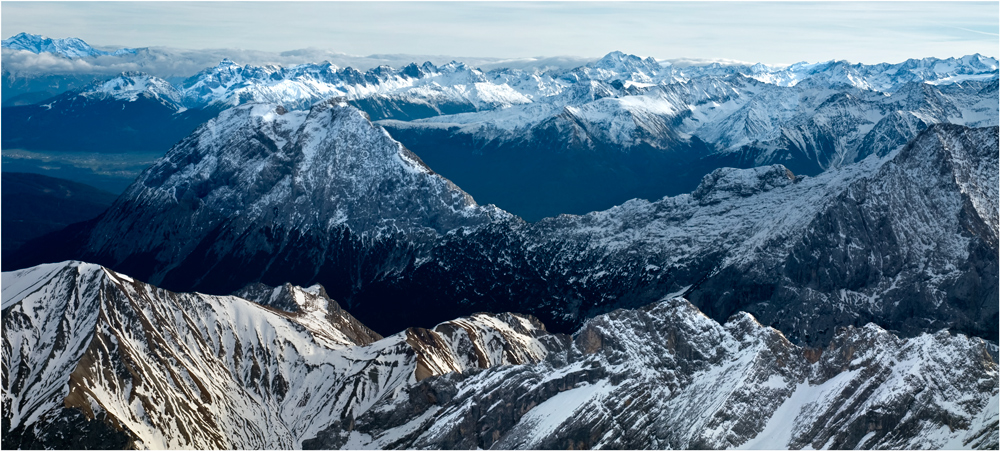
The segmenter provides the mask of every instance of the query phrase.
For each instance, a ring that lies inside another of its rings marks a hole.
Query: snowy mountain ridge
[[[844,329],[825,350],[800,348],[743,312],[720,326],[681,298],[670,298],[636,310],[620,310],[591,319],[573,335],[549,334],[538,320],[517,314],[479,314],[443,323],[430,330],[415,328],[375,341],[331,343],[327,338],[339,330],[335,322],[320,323],[234,296],[172,293],[96,265],[66,261],[3,274],[4,447],[60,447],[102,443],[135,448],[435,448],[644,447],[987,448],[996,446],[997,366],[983,341],[944,331],[903,340],[873,325]],[[333,306],[319,288],[284,287],[295,298],[314,296]]]
[[[165,101],[179,110],[184,110],[182,95],[173,85],[163,80],[141,72],[124,72],[118,76],[102,82],[96,82],[81,93],[85,96],[101,97],[106,96],[114,99],[133,103],[141,95]]]
[[[183,94],[186,107],[202,106],[215,102],[234,105],[250,101],[283,103],[288,107],[302,107],[333,96],[343,96],[353,100],[376,96],[402,96],[414,102],[422,100],[429,105],[446,98],[449,103],[473,105],[475,111],[502,108],[525,103],[552,102],[551,98],[581,83],[619,81],[634,89],[669,85],[705,77],[721,77],[740,75],[778,86],[793,86],[805,80],[814,79],[828,85],[845,83],[858,89],[890,93],[909,82],[944,84],[995,77],[998,67],[996,59],[974,54],[960,58],[909,60],[900,64],[854,65],[841,61],[811,64],[801,63],[786,67],[758,64],[751,66],[723,66],[716,64],[678,68],[619,52],[612,52],[601,59],[575,69],[542,71],[500,68],[484,71],[457,62],[436,66],[428,62],[418,65],[414,63],[399,69],[383,66],[360,72],[349,67],[342,69],[330,63],[304,64],[287,67],[240,65],[228,59],[193,76],[176,86]]]
[[[414,329],[383,339],[352,342],[336,322],[265,307],[237,297],[171,293],[92,264],[63,262],[3,275],[4,348],[4,446],[14,443],[28,447],[66,440],[62,446],[80,443],[68,435],[74,430],[59,428],[97,418],[119,427],[103,437],[82,437],[86,439],[124,440],[142,448],[188,447],[207,448],[295,448],[325,425],[366,411],[377,398],[388,396],[401,385],[448,371],[472,367],[531,362],[544,356],[544,346],[537,342],[531,320],[512,315],[483,315],[437,326],[443,333]],[[313,290],[292,287],[293,296],[337,304]],[[493,334],[473,335],[477,328]]]

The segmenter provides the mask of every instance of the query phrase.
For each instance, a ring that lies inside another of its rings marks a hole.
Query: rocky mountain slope
[[[995,379],[987,346],[944,332],[903,340],[873,325],[842,330],[826,349],[803,349],[788,342],[779,331],[760,325],[750,314],[740,313],[721,325],[705,317],[685,300],[676,297],[636,310],[621,310],[591,319],[563,348],[552,352],[538,365],[509,366],[430,379],[404,389],[401,396],[385,399],[352,422],[352,428],[335,425],[303,445],[319,448],[349,448],[620,449],[793,449],[811,447],[816,449],[961,448],[997,446]],[[956,395],[967,402],[965,412],[951,410]],[[943,372],[959,375],[957,379],[934,378]],[[955,355],[938,354],[943,349],[955,350]]]
[[[548,333],[535,318],[512,314],[480,314],[445,322],[431,330],[412,328],[383,339],[337,307],[320,287],[249,287],[244,291],[262,304],[239,297],[170,292],[93,264],[62,262],[3,274],[3,444],[4,448],[79,447],[180,448],[402,448],[677,447],[996,448],[998,383],[995,345],[945,331],[903,340],[873,325],[843,329],[824,350],[800,348],[744,312],[719,325],[682,299],[672,297],[637,310],[620,310],[591,319],[572,336]]]
[[[784,332],[795,342],[826,343],[840,325],[873,323],[907,334],[947,327],[992,339],[996,338],[997,252],[995,225],[997,129],[937,125],[927,130],[905,148],[882,159],[872,158],[812,177],[799,177],[779,165],[746,170],[720,169],[708,175],[693,193],[651,202],[636,200],[611,209],[582,216],[565,215],[531,224],[498,225],[449,239],[435,250],[435,259],[382,284],[414,297],[423,292],[435,294],[418,298],[424,303],[445,307],[447,299],[467,299],[479,308],[519,310],[537,315],[557,330],[573,329],[585,318],[618,307],[638,307],[665,293],[680,292],[711,317],[721,321],[742,309]],[[366,293],[354,295],[357,315],[368,318]]]
[[[491,222],[509,219],[512,215],[492,207],[481,207],[457,187],[429,170],[419,159],[370,122],[360,112],[334,99],[305,111],[287,111],[276,105],[257,104],[227,110],[176,146],[141,177],[88,232],[87,241],[77,244],[87,260],[104,262],[110,266],[126,265],[139,277],[171,287],[198,284],[212,291],[224,286],[227,293],[255,280],[278,285],[306,275],[353,284],[402,270],[444,234],[461,227],[474,228]],[[213,271],[229,271],[230,275],[214,282]],[[141,229],[131,226],[140,222],[150,225]],[[245,268],[230,273],[234,263]],[[332,284],[339,290],[348,285]]]
[[[795,342],[826,343],[840,326],[873,322],[907,336],[946,328],[995,340],[997,281],[997,128],[933,125],[905,148],[811,177],[796,176],[780,165],[714,171],[691,193],[650,202],[637,199],[606,211],[527,223],[493,206],[478,206],[471,197],[434,172],[355,109],[337,101],[290,113],[274,105],[250,105],[228,110],[182,142],[142,176],[102,217],[39,242],[15,264],[23,267],[47,261],[82,259],[125,271],[170,289],[227,294],[249,283],[323,285],[356,316],[384,335],[415,324],[427,327],[453,316],[482,311],[519,311],[536,315],[557,331],[568,332],[580,326],[585,319],[621,307],[634,308],[659,299],[665,293],[683,293],[709,316],[722,321],[741,309],[784,331]]]

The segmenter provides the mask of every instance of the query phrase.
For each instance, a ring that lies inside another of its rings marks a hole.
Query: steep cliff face
[[[595,316],[571,336],[548,333],[538,319],[518,314],[478,314],[441,323],[431,330],[413,328],[381,340],[341,310],[317,287],[249,288],[264,305],[234,296],[173,293],[90,263],[68,262],[3,273],[3,447],[78,447],[82,444],[137,448],[492,448],[736,448],[830,447],[835,448],[996,448],[999,388],[994,344],[945,331],[902,339],[874,325],[842,329],[825,349],[801,348],[744,312],[719,325],[682,298],[669,298],[644,307]]]
[[[906,334],[945,327],[995,339],[995,334],[997,279],[991,276],[997,266],[996,201],[997,169],[995,165],[996,129],[977,129],[940,125],[924,133],[871,174],[852,182],[829,199],[830,203],[817,212],[788,240],[765,241],[758,251],[744,248],[745,253],[728,256],[720,270],[692,290],[691,299],[707,310],[747,309],[762,318],[786,318],[773,323],[796,339],[829,336],[839,324],[861,325],[869,319]],[[756,295],[735,287],[756,287]],[[738,298],[749,295],[758,299],[748,303]]]

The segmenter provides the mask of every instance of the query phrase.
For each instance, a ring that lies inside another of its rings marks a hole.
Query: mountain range
[[[598,447],[723,448],[995,448],[998,392],[996,346],[948,331],[902,339],[874,325],[842,329],[825,349],[801,348],[744,312],[721,324],[709,319],[682,298],[667,298],[638,310],[621,310],[592,318],[572,335],[550,334],[536,318],[514,314],[478,314],[444,322],[431,329],[411,328],[383,339],[340,309],[321,287],[249,288],[242,297],[170,292],[93,264],[66,261],[3,274],[4,447],[227,448],[594,448]]]
[[[997,60],[976,55],[960,58],[911,60],[898,64],[860,65],[834,61],[819,64],[676,67],[616,51],[599,60],[570,70],[476,69],[462,63],[409,65],[397,70],[384,65],[362,72],[329,64],[306,64],[289,67],[240,65],[228,60],[175,84],[141,73],[127,73],[34,105],[5,108],[4,147],[28,150],[102,150],[106,152],[164,151],[221,110],[247,102],[278,103],[288,109],[301,109],[332,96],[344,97],[442,174],[485,203],[491,203],[531,221],[564,213],[580,214],[608,208],[634,198],[652,200],[693,191],[703,176],[720,167],[751,167],[780,163],[797,174],[810,175],[857,161],[872,153],[882,156],[905,144],[932,123],[954,123],[976,127],[997,125]],[[70,133],[50,134],[39,129],[62,129]],[[88,140],[94,135],[114,138]]]
[[[721,321],[742,309],[804,343],[826,343],[840,325],[872,322],[907,335],[946,328],[995,340],[997,281],[997,207],[997,127],[972,128],[950,124],[933,125],[905,147],[810,177],[798,176],[782,165],[712,171],[693,192],[656,201],[633,200],[608,210],[581,216],[563,215],[531,224],[492,205],[482,206],[344,101],[332,100],[303,111],[288,111],[274,104],[252,104],[223,111],[154,164],[102,216],[39,239],[6,269],[71,259],[95,262],[172,290],[227,294],[249,283],[323,285],[365,323],[386,335],[413,324],[429,326],[452,315],[484,310],[525,312],[539,317],[557,331],[574,331],[586,318],[621,307],[634,308],[654,301],[665,293],[682,293],[709,316]]]
[[[62,229],[28,241],[2,257],[3,448],[296,448],[317,449],[460,448],[995,449],[1000,446],[1000,378],[997,365],[1000,286],[1000,101],[997,60],[978,55],[887,64],[677,65],[617,52],[573,68],[476,68],[460,62],[380,66],[362,71],[330,64],[242,66],[229,59],[187,78],[166,80],[139,71],[98,79],[35,104],[4,107],[4,152],[88,151],[98,156],[161,149],[164,153],[123,192]],[[25,179],[21,196],[39,211],[89,190],[38,177]],[[63,55],[77,60],[137,57]],[[19,210],[5,208],[5,227]],[[27,196],[50,190],[61,196]]]

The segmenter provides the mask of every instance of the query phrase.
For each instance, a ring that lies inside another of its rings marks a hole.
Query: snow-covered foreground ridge
[[[478,314],[440,324],[432,330],[413,328],[382,339],[329,300],[321,287],[247,287],[239,297],[169,292],[93,264],[66,261],[3,274],[3,448],[80,447],[89,443],[147,448],[548,448],[587,447],[646,448],[819,447],[834,448],[996,448],[998,430],[996,346],[945,331],[903,340],[875,326],[842,329],[826,350],[800,348],[743,312],[720,325],[680,298],[667,299],[639,309],[619,310],[592,318],[573,335],[549,334],[538,320],[517,314]]]

